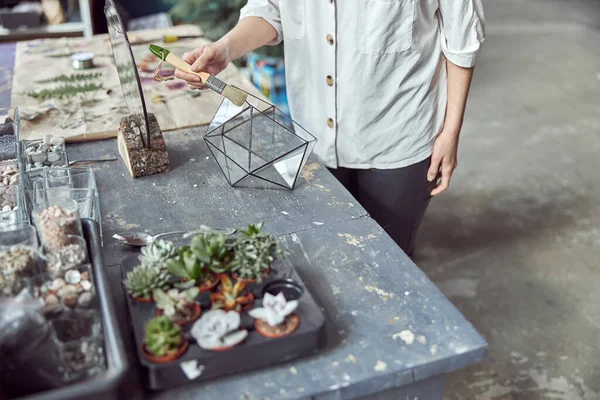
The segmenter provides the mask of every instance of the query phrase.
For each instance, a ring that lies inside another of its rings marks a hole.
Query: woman
[[[261,46],[285,41],[286,76],[288,97],[292,118],[318,138],[315,153],[321,160],[408,255],[412,256],[417,231],[430,199],[448,188],[453,171],[457,165],[457,145],[476,57],[484,40],[484,16],[480,0],[250,0],[243,9],[238,25],[217,42],[185,54],[184,58],[195,70],[218,74],[232,61]],[[187,81],[191,88],[198,89],[202,86],[197,76],[177,71],[176,76]]]

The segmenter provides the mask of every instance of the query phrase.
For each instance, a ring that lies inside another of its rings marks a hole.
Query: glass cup
[[[33,226],[24,224],[17,225],[4,228],[0,228],[0,251],[8,249],[14,246],[24,247],[34,249],[38,249],[38,243],[36,231]]]
[[[58,345],[60,358],[59,368],[66,382],[93,375],[104,370],[107,366],[103,346],[103,333],[100,313],[96,310],[72,310],[62,313],[60,317],[53,319],[52,323]]]
[[[23,289],[32,287],[34,277],[40,274],[41,268],[41,262],[37,248],[37,238],[34,228],[28,225],[16,225],[4,229],[0,229],[0,295],[11,297],[16,295]]]
[[[49,202],[47,199],[34,206],[34,219],[43,247],[50,251],[55,251],[66,244],[68,235],[74,235],[82,236],[82,230],[78,210],[78,203],[74,200],[65,199],[61,201],[57,201]]]
[[[45,246],[42,247],[42,253],[46,261],[46,268],[51,278],[61,277],[67,271],[87,263],[88,260],[86,240],[82,237],[77,235],[65,235],[62,246],[58,248],[49,248]]]

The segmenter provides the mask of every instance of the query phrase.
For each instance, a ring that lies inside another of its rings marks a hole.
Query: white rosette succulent
[[[275,327],[283,323],[288,315],[294,312],[298,306],[298,300],[287,301],[282,292],[275,296],[269,293],[265,293],[262,302],[262,307],[251,310],[249,313],[253,318],[263,320],[271,327]]]
[[[215,309],[205,312],[200,319],[195,322],[191,330],[191,334],[201,348],[209,350],[232,347],[240,343],[246,338],[248,334],[247,330],[239,329],[241,320],[240,314],[234,311],[225,312],[219,309]]]

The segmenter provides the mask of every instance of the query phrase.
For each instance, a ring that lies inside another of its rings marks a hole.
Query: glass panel
[[[150,132],[145,102],[138,72],[128,36],[113,0],[106,0],[105,7],[105,14],[107,19],[109,35],[111,43],[114,60],[125,100],[129,109],[129,114],[142,114],[144,117],[144,123],[140,128],[145,134]],[[144,142],[147,143],[147,138],[144,136]]]

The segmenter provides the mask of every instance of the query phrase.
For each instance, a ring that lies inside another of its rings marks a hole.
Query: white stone
[[[81,283],[82,288],[86,291],[87,291],[91,290],[92,286],[91,282],[87,280],[82,280]]]
[[[47,157],[48,161],[52,163],[54,163],[58,162],[61,158],[60,154],[56,153],[49,153]]]
[[[49,145],[51,144],[53,137],[53,135],[51,134],[46,134],[45,136],[44,134],[43,142],[44,144]]]
[[[42,163],[46,161],[47,157],[48,156],[44,153],[35,153],[31,155],[32,161],[35,163]]]
[[[65,142],[65,138],[63,137],[56,136],[51,138],[51,144],[55,146],[62,146]]]
[[[65,275],[65,279],[68,283],[73,285],[78,283],[81,282],[81,275],[79,271],[77,270],[69,270]]]
[[[12,211],[12,210],[11,206],[7,205],[3,207],[2,210],[3,213]]]

